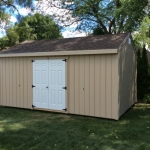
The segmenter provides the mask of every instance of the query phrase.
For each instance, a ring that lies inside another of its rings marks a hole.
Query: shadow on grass
[[[150,107],[140,106],[142,107],[135,107],[131,109],[125,114],[121,117],[119,121],[110,120],[98,118],[86,117],[82,116],[68,115],[53,113],[36,111],[19,109],[11,108],[0,107],[0,150],[8,150],[12,149],[19,150],[25,150],[30,149],[39,150],[45,150],[50,149],[55,150],[80,150],[84,149],[97,150],[97,149],[104,150],[108,149],[123,150],[129,149],[144,150],[150,150],[149,136],[150,138]]]

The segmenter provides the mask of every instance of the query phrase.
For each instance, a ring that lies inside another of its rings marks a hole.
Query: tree
[[[104,32],[103,29],[101,27],[97,26],[94,30],[93,28],[93,35],[101,35],[105,34],[105,30]]]
[[[137,30],[138,31],[133,34],[134,40],[136,45],[142,47],[145,45],[150,49],[150,20],[149,16],[145,16],[142,21],[141,25],[140,26]]]
[[[149,66],[147,56],[147,52],[145,47],[144,45],[142,52],[142,56],[140,50],[138,50],[137,57],[137,89],[138,99],[143,99],[144,97],[144,95],[148,94],[150,85],[150,81],[149,78],[150,80],[148,69],[149,71]]]
[[[19,43],[19,36],[17,32],[16,33],[17,29],[16,27],[12,28],[7,29],[6,34],[8,38],[8,46],[12,46]]]
[[[105,34],[107,33],[111,34],[113,33],[130,32],[135,30],[140,24],[143,18],[147,13],[146,9],[149,5],[149,1],[147,0],[139,0],[137,3],[137,0],[86,0],[63,0],[61,9],[69,10],[70,14],[72,14],[72,18],[76,18],[69,24],[73,24],[73,22],[77,22],[81,23],[77,26],[77,29],[82,30],[90,31],[96,28],[97,27],[101,29]],[[51,5],[50,1],[52,0],[48,0]],[[63,18],[62,21],[64,21]]]
[[[39,39],[37,40],[48,39],[61,38],[62,36],[60,32],[60,28],[59,27],[49,16],[45,16],[37,13],[38,14],[36,14],[32,16],[28,16],[23,19],[22,20],[18,25],[16,32],[18,33],[20,38],[19,41],[20,42],[21,42],[28,39],[29,40],[34,40]]]
[[[2,37],[4,38],[0,38],[0,50],[6,48],[8,45],[9,47],[9,40],[7,36]]]
[[[24,7],[28,8],[26,7],[33,9],[33,0],[0,0],[0,26],[3,22],[8,23],[9,23],[9,19],[11,14],[14,14],[15,11],[17,11],[19,15],[19,12],[17,7],[15,6],[18,5],[20,7]]]
[[[32,16],[28,16],[22,19],[20,23],[18,24],[16,23],[14,27],[11,27],[6,30],[6,36],[8,38],[2,38],[1,41],[4,44],[1,44],[0,49],[4,48],[4,45],[6,48],[6,44],[8,46],[12,46],[19,43],[24,41],[27,40],[38,40],[47,39],[62,38],[62,36],[60,32],[59,26],[48,16],[44,16],[40,14],[36,13],[38,14],[36,14]],[[7,40],[7,42],[5,41],[3,40]]]

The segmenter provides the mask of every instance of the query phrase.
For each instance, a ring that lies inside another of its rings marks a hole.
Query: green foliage
[[[141,57],[141,53],[140,49],[138,49],[137,54],[137,66],[140,65]]]
[[[149,64],[148,63],[147,52],[145,46],[143,47],[142,56],[142,63],[141,61],[142,65],[141,63],[142,67],[143,74],[147,75],[148,74],[148,70]]]
[[[147,14],[144,10],[149,4],[148,0],[139,0],[137,3],[137,0],[110,0],[112,1],[104,0],[69,0],[70,3],[66,3],[68,2],[68,0],[64,0],[63,3],[63,8],[65,8],[71,10],[72,12],[73,17],[76,17],[81,23],[78,27],[78,29],[87,30],[93,29],[98,27],[96,26],[98,26],[103,29],[104,33],[112,33],[129,32],[133,31],[139,26],[143,19],[143,17]]]
[[[19,36],[16,31],[18,29],[15,27],[13,28],[9,28],[6,32],[9,42],[9,46],[12,46],[19,43]]]
[[[150,103],[150,92],[148,95],[147,93],[144,97],[143,101],[146,103]]]
[[[150,20],[149,16],[145,16],[143,19],[141,24],[140,27],[139,27],[137,32],[133,35],[135,43],[137,46],[142,46],[143,48],[143,45],[147,45],[150,50]]]
[[[23,18],[19,24],[15,24],[15,26],[7,29],[6,34],[7,36],[4,38],[2,38],[0,39],[1,41],[0,49],[2,49],[7,46],[9,46],[9,47],[24,41],[27,40],[38,40],[47,39],[62,38],[62,36],[60,32],[60,30],[57,24],[48,16],[44,16],[40,14],[36,14],[32,16],[28,16],[24,18]]]
[[[150,85],[150,81],[149,66],[147,56],[147,52],[145,48],[145,47],[144,45],[142,52],[142,56],[139,49],[137,55],[137,93],[138,99],[143,99],[145,94],[148,94]]]
[[[104,32],[103,29],[100,27],[95,27],[97,28],[93,29],[93,35],[101,35],[105,34],[105,30]]]
[[[138,0],[138,3],[137,0],[114,0],[119,3],[120,3],[120,5],[116,10],[115,12],[116,20],[119,24],[117,25],[121,26],[119,28],[120,31],[126,31],[130,32],[135,31],[138,26],[139,26],[142,21],[144,16],[148,14],[147,13],[145,10],[146,7],[150,5],[149,4],[148,0]]]
[[[0,50],[5,48],[9,46],[9,40],[7,36],[2,37],[4,38],[0,38]]]
[[[24,7],[33,9],[33,5],[31,4],[33,4],[33,0],[0,0],[0,24],[4,22],[7,23],[9,23],[9,19],[11,14],[12,14],[16,15],[14,13],[16,10],[18,13],[18,10],[16,6],[17,5],[21,7]]]
[[[17,33],[18,33],[20,37],[19,41],[21,42],[25,40],[33,40],[37,39],[39,40],[46,39],[61,38],[62,36],[60,32],[60,30],[58,26],[49,16],[45,16],[37,13],[38,14],[36,14],[32,16],[28,16],[22,19],[22,20],[19,25],[18,23],[18,28]]]
[[[10,15],[9,14],[5,12],[0,10],[0,26],[1,24],[1,23],[6,22],[4,23],[9,24],[11,22],[9,21]]]

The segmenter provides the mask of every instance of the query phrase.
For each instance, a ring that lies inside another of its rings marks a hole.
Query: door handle
[[[48,88],[48,87],[49,86],[45,87]]]

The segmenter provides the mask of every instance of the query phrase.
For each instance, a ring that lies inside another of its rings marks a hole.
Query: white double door
[[[56,59],[58,60],[35,60],[33,63],[33,103],[34,107],[39,108],[43,108],[57,110],[61,110],[65,109],[66,105],[65,107],[65,61]]]

